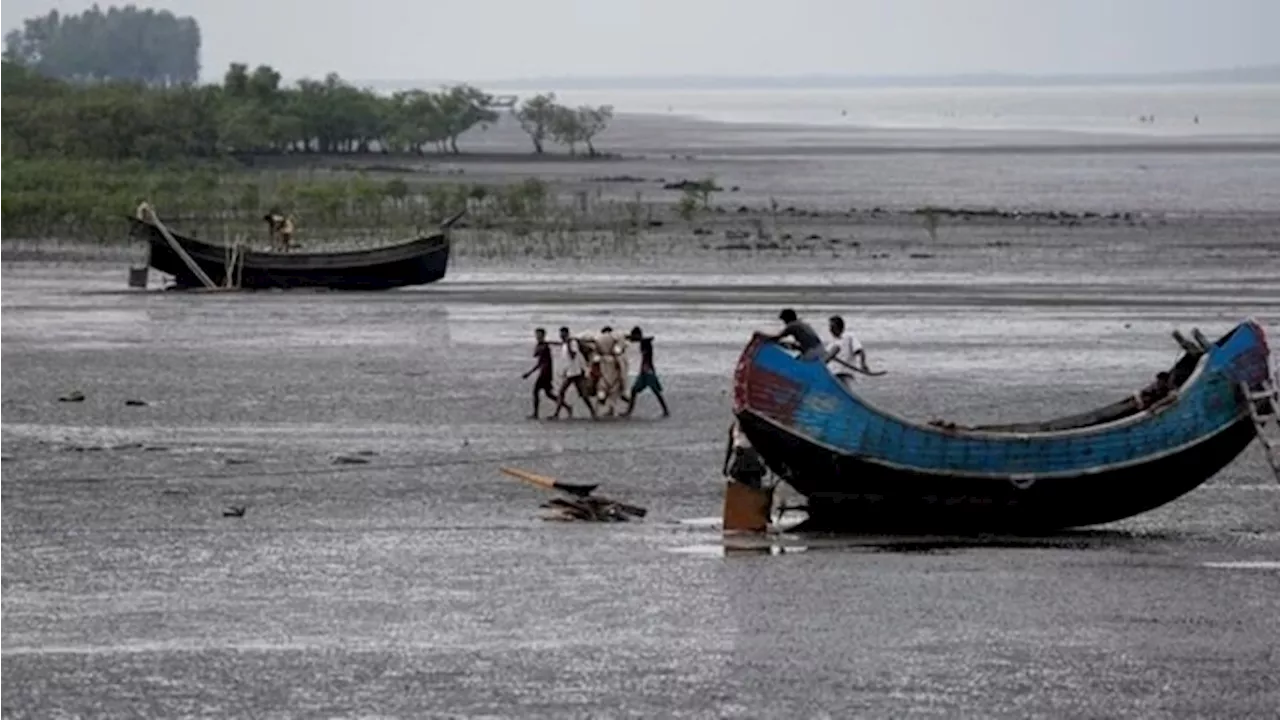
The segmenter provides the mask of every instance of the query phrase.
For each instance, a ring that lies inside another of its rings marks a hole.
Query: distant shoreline
[[[554,76],[475,80],[466,80],[483,86],[526,91],[565,90],[737,90],[895,88],[1029,87],[1060,86],[1171,85],[1199,85],[1280,84],[1280,63],[1267,65],[1194,71],[1112,74],[1030,74],[974,73],[948,75],[884,76],[817,74],[766,76],[689,75],[683,76]],[[419,79],[365,79],[356,81],[357,85],[381,89],[416,87],[434,87],[459,80]]]

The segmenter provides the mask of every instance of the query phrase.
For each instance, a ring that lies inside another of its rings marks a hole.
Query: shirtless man
[[[664,398],[662,384],[656,372],[653,357],[653,336],[645,337],[641,328],[637,326],[632,329],[627,337],[631,341],[639,344],[641,359],[640,368],[630,392],[627,409],[621,414],[625,417],[630,416],[635,406],[637,394],[647,389],[652,390],[662,409],[663,417],[669,417],[670,413]]]
[[[766,336],[767,340],[791,346],[798,351],[800,360],[820,360],[824,354],[824,348],[818,335],[809,324],[798,319],[796,312],[790,308],[785,308],[779,315],[779,319],[785,323],[784,329],[776,335]],[[791,342],[783,343],[789,338]]]
[[[558,403],[559,399],[553,390],[553,365],[550,345],[546,340],[546,330],[538,327],[535,331],[535,338],[536,342],[533,354],[536,359],[536,365],[523,375],[524,380],[537,372],[538,376],[533,387],[532,403],[533,411],[529,419],[539,419],[540,395],[545,394],[548,399]]]
[[[586,367],[583,355],[576,339],[572,337],[568,327],[561,327],[559,331],[561,354],[561,381],[557,392],[558,398],[557,406],[551,418],[559,419],[561,409],[566,409],[571,417],[572,410],[567,401],[567,393],[570,387],[575,388],[579,396],[587,406],[592,418],[596,420],[596,411],[585,388]]]

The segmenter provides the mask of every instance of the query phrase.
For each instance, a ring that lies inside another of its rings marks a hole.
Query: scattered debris
[[[229,457],[222,459],[226,465],[238,465],[251,464],[256,462],[256,460],[251,458]]]
[[[333,458],[332,463],[336,465],[357,464],[367,464],[371,461],[366,457],[356,455],[344,454],[340,454]]]
[[[513,468],[501,467],[500,472],[543,489],[561,492],[568,496],[552,498],[539,507],[555,511],[545,519],[562,521],[625,522],[635,518],[642,518],[648,513],[645,508],[590,494],[597,488],[599,484],[573,484],[560,482],[548,477]]]
[[[683,179],[676,182],[671,182],[663,184],[663,189],[668,190],[686,190],[698,192],[717,192],[725,189],[717,185],[712,181],[698,181]]]
[[[126,399],[124,403],[127,406],[140,407],[144,407],[149,405],[148,401],[137,399]]]
[[[244,517],[248,506],[230,506],[222,511],[223,517]]]
[[[639,183],[648,182],[645,178],[625,174],[614,176],[605,176],[588,178],[588,182],[613,183]]]
[[[76,390],[58,398],[58,402],[82,402],[87,398],[83,392]]]

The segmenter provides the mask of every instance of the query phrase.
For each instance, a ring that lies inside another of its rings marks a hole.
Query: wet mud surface
[[[1276,256],[1197,257],[1194,278],[1157,253],[1122,273],[1082,252],[1058,266],[1031,259],[1008,272],[878,271],[835,261],[816,274],[805,259],[717,268],[672,260],[641,272],[576,266],[571,290],[553,269],[465,265],[436,287],[379,294],[191,294],[122,292],[124,268],[5,262],[3,281],[3,709],[6,717],[95,716],[732,716],[1269,717],[1280,701],[1272,676],[1280,643],[1280,496],[1256,445],[1210,482],[1168,506],[1118,524],[1042,538],[798,538],[725,546],[715,525],[732,365],[752,329],[771,328],[779,305],[793,305],[813,320],[841,311],[888,375],[863,384],[872,399],[911,417],[983,421],[1027,419],[1078,411],[1135,391],[1177,356],[1169,330],[1197,326],[1213,338],[1249,314],[1280,333]],[[665,421],[647,397],[631,421],[527,421],[533,326],[582,330],[640,325],[657,337],[657,361],[674,415]],[[504,463],[573,482],[602,482],[601,493],[650,508],[644,522],[611,526],[539,521],[540,492],[497,473]],[[244,517],[223,517],[227,506],[245,506]],[[57,401],[78,390],[83,402]]]

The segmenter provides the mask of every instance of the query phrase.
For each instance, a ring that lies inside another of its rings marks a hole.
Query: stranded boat
[[[1247,320],[1213,343],[1194,331],[1194,342],[1174,333],[1185,351],[1172,369],[1140,393],[1092,412],[1042,422],[967,427],[950,423],[916,423],[870,405],[828,372],[821,361],[803,361],[757,334],[744,351],[735,371],[735,413],[743,431],[770,469],[807,498],[809,517],[806,527],[813,530],[884,531],[1040,532],[1116,521],[1160,506],[1196,488],[1233,460],[1256,436],[1265,444],[1269,461],[1280,479],[1275,440],[1280,409],[1275,372],[1263,327]]]
[[[216,284],[247,289],[298,288],[325,288],[339,290],[379,290],[432,283],[446,276],[451,242],[443,231],[395,245],[351,251],[320,253],[288,252],[264,252],[212,244],[170,232],[179,248]],[[149,243],[149,266],[174,277],[177,288],[200,288],[206,284],[167,240],[160,226],[131,217],[132,237],[141,237]]]

